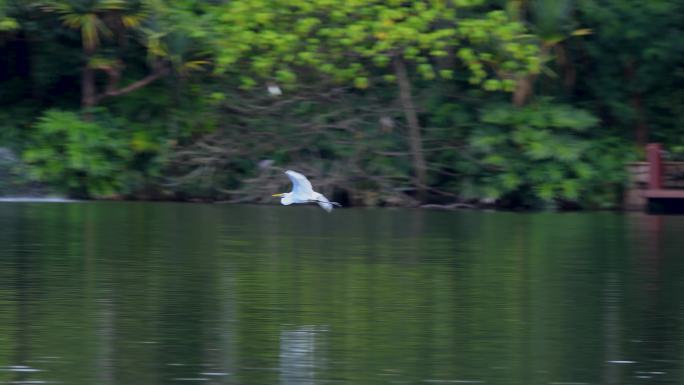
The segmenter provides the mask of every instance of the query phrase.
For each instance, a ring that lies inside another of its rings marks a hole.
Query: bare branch
[[[156,64],[152,73],[143,78],[128,85],[122,88],[116,88],[116,84],[118,83],[120,76],[119,71],[107,71],[110,77],[110,80],[104,93],[101,94],[96,97],[96,102],[98,103],[102,100],[108,97],[119,96],[130,93],[143,87],[168,74],[169,70],[164,64]]]

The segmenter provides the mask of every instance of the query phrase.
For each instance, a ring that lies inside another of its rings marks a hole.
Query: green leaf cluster
[[[530,207],[545,207],[570,203],[578,203],[593,207],[606,207],[614,203],[624,176],[624,164],[630,152],[623,142],[598,138],[592,131],[598,126],[598,119],[586,111],[546,101],[542,101],[523,108],[516,108],[509,105],[490,105],[480,112],[479,120],[481,127],[471,133],[467,139],[467,156],[478,159],[477,166],[463,171],[470,176],[464,178],[464,192],[474,197],[507,200]]]
[[[254,0],[250,1],[234,1],[207,7],[207,12],[215,17],[206,35],[218,37],[212,43],[216,53],[216,70],[223,73],[236,72],[243,74],[243,85],[248,87],[255,84],[253,77],[271,79],[291,85],[298,81],[299,68],[311,68],[335,81],[350,84],[362,89],[369,87],[374,74],[385,75],[386,80],[393,81],[393,70],[385,70],[394,59],[399,58],[413,64],[417,73],[425,80],[452,79],[455,71],[466,69],[473,84],[481,84],[488,91],[513,91],[517,75],[540,72],[540,58],[536,43],[528,37],[523,23],[513,20],[503,11],[476,11],[483,1],[467,1],[451,2],[424,0],[405,2],[367,1],[335,2],[324,0],[288,2],[287,6],[276,0]],[[460,60],[464,65],[460,68],[451,59]]]
[[[38,119],[30,138],[31,145],[24,151],[23,158],[29,167],[29,176],[35,180],[47,183],[72,196],[84,198],[91,197],[106,197],[114,195],[122,191],[125,185],[126,171],[126,162],[130,155],[130,151],[125,140],[112,130],[108,129],[93,121],[86,121],[72,111],[48,110]]]

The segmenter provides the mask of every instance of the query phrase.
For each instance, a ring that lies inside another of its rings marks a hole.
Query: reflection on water
[[[317,334],[321,334],[324,330],[309,326],[303,326],[293,330],[285,330],[281,331],[280,340],[280,376],[281,384],[286,385],[308,385],[316,383],[314,376],[316,368],[321,366],[321,363],[316,361],[316,338]]]
[[[0,384],[48,383],[122,385],[133,384],[469,384],[684,384],[681,359],[684,346],[684,259],[681,252],[684,217],[607,214],[528,214],[402,210],[339,210],[330,215],[313,207],[277,207],[131,203],[4,203],[0,203]]]

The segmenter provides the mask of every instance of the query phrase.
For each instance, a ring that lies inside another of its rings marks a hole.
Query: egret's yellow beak
[[[279,197],[284,195],[284,193],[280,193],[276,194],[272,194],[273,197]]]

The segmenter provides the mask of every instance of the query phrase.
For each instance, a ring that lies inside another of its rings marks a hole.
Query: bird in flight
[[[310,182],[305,176],[297,172],[288,169],[285,173],[291,181],[293,186],[291,192],[285,193],[273,194],[274,197],[281,197],[281,204],[284,205],[310,203],[317,203],[322,208],[328,212],[332,211],[333,206],[342,206],[337,202],[331,202],[322,194],[314,191]]]

